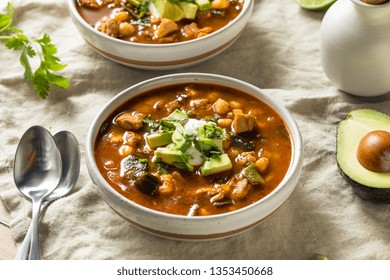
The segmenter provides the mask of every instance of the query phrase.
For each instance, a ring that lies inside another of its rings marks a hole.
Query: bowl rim
[[[384,3],[379,5],[369,4],[364,2],[360,0],[351,0],[353,3],[354,4],[358,6],[367,8],[372,9],[382,9],[390,7],[390,1]]]
[[[176,47],[185,46],[199,42],[202,42],[209,39],[211,37],[215,37],[219,34],[223,32],[240,20],[246,15],[247,10],[253,5],[255,0],[244,0],[244,4],[242,9],[238,16],[231,21],[220,29],[205,36],[191,40],[174,43],[160,44],[154,44],[138,43],[122,40],[117,38],[113,38],[102,33],[96,30],[83,19],[77,10],[76,5],[76,0],[67,0],[68,4],[68,9],[75,19],[86,29],[103,40],[111,42],[117,44],[127,46],[147,48],[171,48],[174,46]]]
[[[125,89],[116,95],[106,103],[93,120],[87,135],[85,151],[85,156],[88,169],[91,177],[95,176],[94,184],[99,188],[103,188],[121,201],[125,201],[131,207],[135,207],[137,210],[150,215],[162,217],[166,219],[172,219],[186,221],[218,220],[222,218],[231,217],[251,210],[260,204],[271,203],[279,193],[286,189],[290,180],[294,181],[294,177],[299,175],[301,171],[303,160],[303,140],[298,126],[295,120],[290,113],[281,103],[262,91],[261,89],[251,84],[241,80],[227,76],[209,73],[203,73],[189,72],[164,75],[149,79],[133,85]],[[225,86],[230,87],[234,84],[236,88],[259,99],[274,110],[281,117],[290,133],[292,148],[292,153],[289,167],[283,179],[273,191],[261,199],[239,209],[224,213],[205,216],[187,216],[163,212],[152,209],[139,204],[123,196],[110,185],[104,178],[97,167],[94,155],[94,147],[98,131],[106,118],[102,116],[108,116],[125,102],[145,92],[160,87],[185,83],[177,80],[182,79],[197,83],[213,83],[201,80],[213,80],[215,84],[224,86],[224,82],[228,82]],[[278,207],[285,202],[289,196],[288,195]],[[254,96],[251,92],[254,92],[260,96]],[[291,192],[295,189],[294,185]],[[167,81],[172,80],[172,82]]]

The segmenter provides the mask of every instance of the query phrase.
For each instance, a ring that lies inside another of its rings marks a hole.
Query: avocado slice
[[[148,143],[151,148],[154,148],[167,145],[168,144],[172,143],[172,136],[174,132],[172,131],[167,131],[169,132],[165,132],[150,134],[146,136],[146,139]]]
[[[211,8],[211,2],[208,0],[194,0],[195,4],[199,7],[199,10],[210,10]]]
[[[362,138],[371,131],[382,130],[390,132],[390,117],[380,112],[369,109],[358,109],[348,113],[347,118],[339,123],[337,133],[337,142],[336,157],[339,170],[344,179],[352,186],[354,191],[362,198],[374,201],[383,202],[390,202],[390,172],[384,173],[370,171],[361,165],[357,158],[357,148]]]
[[[156,162],[160,160],[165,163],[176,167],[182,169],[187,169],[185,170],[193,171],[193,166],[188,163],[188,159],[187,158],[182,151],[178,150],[173,150],[169,148],[165,147],[166,148],[159,148],[155,150],[154,155],[153,161]]]
[[[175,109],[171,114],[166,117],[167,120],[182,121],[184,121],[188,120],[188,115],[184,112],[178,109]]]
[[[176,4],[168,0],[151,0],[154,5],[156,9],[162,18],[167,18],[172,20],[173,21],[179,21],[184,18],[184,13],[182,9]]]
[[[179,2],[178,4],[181,9],[182,9],[184,14],[184,18],[191,19],[195,19],[198,8],[198,6],[192,3],[186,2]]]
[[[223,149],[223,141],[226,137],[224,130],[216,125],[215,123],[211,123],[209,122],[200,127],[196,143],[196,148],[200,151],[207,157],[211,157],[213,151],[221,152]]]
[[[232,164],[227,154],[221,154],[220,156],[216,157],[212,157],[208,160],[204,162],[201,168],[201,176],[205,176],[226,171],[231,169],[232,168]]]

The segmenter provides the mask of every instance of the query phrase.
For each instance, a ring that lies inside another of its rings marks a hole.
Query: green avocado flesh
[[[341,121],[338,126],[337,137],[337,162],[342,175],[354,188],[354,189],[362,198],[384,201],[390,201],[390,172],[384,173],[373,172],[363,167],[359,162],[357,158],[357,148],[360,141],[367,133],[376,130],[390,131],[390,117],[377,111],[369,109],[358,109],[348,113],[346,120]]]

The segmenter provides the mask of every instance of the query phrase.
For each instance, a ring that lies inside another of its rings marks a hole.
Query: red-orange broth
[[[109,36],[123,40],[132,42],[150,44],[161,44],[182,42],[202,37],[221,29],[238,16],[242,9],[244,4],[244,0],[221,0],[226,3],[222,8],[212,8],[205,10],[198,10],[194,19],[182,19],[178,21],[172,21],[166,18],[154,15],[152,11],[148,11],[142,18],[139,18],[140,9],[131,4],[129,1],[121,0],[105,0],[101,1],[91,0],[77,0],[76,5],[78,11],[82,18],[95,29]],[[215,1],[211,1],[212,6],[220,5],[220,0]]]
[[[288,170],[291,159],[291,138],[289,132],[280,116],[266,104],[252,96],[237,90],[221,86],[195,83],[159,88],[139,95],[131,99],[113,113],[104,123],[95,144],[95,158],[101,174],[114,189],[127,198],[143,206],[159,211],[181,215],[212,215],[236,210],[258,201],[274,190],[282,180]],[[226,171],[206,176],[200,175],[200,166],[195,166],[192,172],[164,163],[165,169],[161,169],[160,163],[153,162],[154,149],[150,148],[146,136],[155,133],[149,129],[161,120],[177,109],[188,114],[188,118],[213,122],[224,131],[226,138],[223,142],[223,153],[228,155],[233,167]],[[134,183],[134,174],[127,174],[121,167],[121,160],[134,156],[147,165],[146,171],[159,179],[160,185],[153,195],[143,193]],[[248,178],[243,175],[243,170],[250,165],[254,166],[265,182],[253,186]],[[237,128],[238,117],[255,120],[253,130],[235,133],[235,129],[250,129],[246,127]],[[130,128],[123,119],[130,117]]]

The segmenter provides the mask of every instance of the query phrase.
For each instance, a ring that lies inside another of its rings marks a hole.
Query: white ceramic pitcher
[[[327,12],[323,19],[321,27],[321,60],[323,68],[330,81],[341,90],[354,95],[368,97],[382,95],[390,92],[390,1],[376,5],[364,3],[360,0],[338,0]],[[376,1],[374,0],[365,0],[365,2]]]

